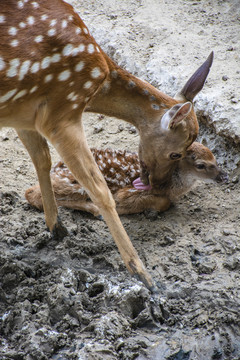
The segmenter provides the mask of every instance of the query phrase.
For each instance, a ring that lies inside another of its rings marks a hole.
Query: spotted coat
[[[97,89],[106,76],[107,67],[99,48],[95,41],[91,36],[88,29],[76,13],[72,11],[70,16],[68,11],[69,4],[55,0],[32,1],[28,0],[8,0],[7,6],[0,6],[0,33],[1,37],[0,48],[0,77],[1,81],[0,96],[0,118],[2,109],[4,118],[8,115],[7,111],[13,102],[16,107],[17,102],[30,101],[35,97],[44,97],[51,101],[51,95],[60,94],[57,98],[62,100],[56,105],[61,109],[61,101],[66,107],[66,102],[69,103],[69,110],[82,109]],[[14,13],[14,17],[10,14],[9,9]],[[90,56],[94,56],[92,62]]]
[[[106,181],[109,188],[114,195],[118,190],[127,186],[131,185],[134,180],[140,175],[140,166],[139,159],[137,153],[122,150],[104,149],[106,150],[92,148],[91,150],[95,160]],[[82,192],[82,186],[77,181],[65,164],[61,160],[58,163],[54,165],[51,171],[51,176],[53,180],[57,178],[68,183],[68,184],[73,186],[75,192]]]

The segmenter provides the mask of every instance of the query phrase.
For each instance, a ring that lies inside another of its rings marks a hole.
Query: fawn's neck
[[[104,55],[109,69],[109,73],[103,85],[87,106],[86,111],[101,113],[109,116],[113,116],[124,120],[134,125],[139,129],[144,128],[147,123],[151,123],[160,118],[166,109],[177,103],[177,101],[161,92],[156,89],[147,82],[143,81],[117,66],[105,53]]]
[[[170,199],[173,201],[177,200],[177,199],[191,190],[191,189],[196,183],[199,178],[192,170],[191,167],[190,167],[185,164],[185,160],[183,158],[178,164],[173,173],[171,181],[170,190]]]

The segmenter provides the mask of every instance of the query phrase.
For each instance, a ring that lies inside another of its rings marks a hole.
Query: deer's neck
[[[155,120],[160,118],[163,114],[166,108],[173,106],[176,102],[175,100],[156,89],[147,82],[143,81],[117,66],[112,60],[105,55],[105,58],[108,64],[109,73],[102,86],[89,103],[85,111],[101,113],[109,116],[113,116],[124,120],[134,125],[139,129],[143,128],[148,123],[154,122]]]

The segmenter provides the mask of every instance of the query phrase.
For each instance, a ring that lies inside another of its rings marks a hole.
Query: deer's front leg
[[[104,179],[94,160],[93,156],[87,144],[83,128],[81,122],[69,122],[63,127],[59,126],[51,135],[50,140],[56,148],[67,166],[78,181],[85,189],[94,203],[99,209],[100,213],[106,222],[117,245],[123,259],[130,273],[136,275],[150,288],[152,288],[152,280],[142,263],[139,257],[123,227],[115,208],[115,203]]]
[[[145,210],[155,210],[161,212],[166,211],[170,206],[171,202],[167,197],[150,194],[152,193],[148,191],[140,191],[130,187],[121,189],[116,193],[115,192],[114,197],[116,204],[117,213],[121,215],[126,214],[131,214],[143,212]]]
[[[29,130],[18,130],[17,132],[22,142],[26,148],[32,160],[37,172],[38,177],[41,190],[43,207],[45,214],[46,223],[49,229],[52,233],[54,237],[61,238],[67,235],[67,231],[60,222],[58,218],[58,212],[56,203],[51,183],[50,175],[51,163],[51,159],[47,142],[40,134],[35,131]]]

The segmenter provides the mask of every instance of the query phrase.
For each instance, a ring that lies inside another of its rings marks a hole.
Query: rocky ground
[[[58,242],[52,240],[44,222],[43,214],[31,208],[24,199],[24,190],[36,181],[35,172],[27,154],[13,130],[3,129],[0,135],[0,360],[112,360],[116,359],[161,360],[240,360],[240,186],[240,109],[239,10],[239,1],[173,1],[144,0],[140,1],[72,1],[103,49],[121,65],[172,96],[213,49],[215,53],[214,64],[203,92],[195,99],[201,126],[199,140],[204,141],[213,151],[223,168],[229,172],[229,182],[223,185],[200,185],[165,213],[148,212],[120,217],[138,253],[157,284],[158,294],[151,295],[145,287],[129,275],[104,222],[82,212],[60,209],[60,217],[69,230],[69,236]],[[83,118],[90,146],[137,149],[138,135],[133,127],[115,119],[87,114]],[[53,160],[59,157],[52,148]]]

